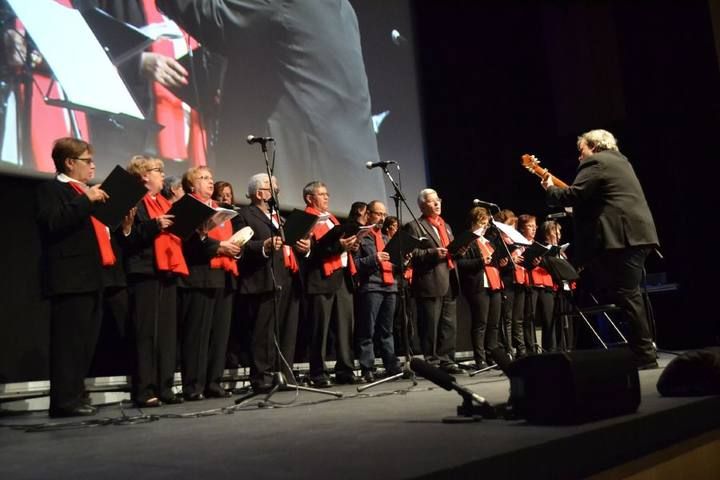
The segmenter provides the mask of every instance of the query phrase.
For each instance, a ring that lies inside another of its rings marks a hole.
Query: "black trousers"
[[[482,289],[466,296],[470,308],[471,320],[471,339],[473,348],[474,358],[476,362],[485,362],[488,354],[498,346],[498,337],[502,300],[500,291],[492,291],[486,288]]]
[[[258,385],[269,385],[272,381],[272,372],[281,371],[287,376],[291,373],[295,354],[299,316],[299,293],[291,284],[283,287],[275,295],[271,292],[243,296],[241,303],[246,307],[243,312],[252,323],[251,348],[252,355],[251,366],[251,383]],[[278,336],[277,341],[284,361],[278,358],[275,337],[276,331]],[[275,310],[277,301],[277,312]]]
[[[647,318],[647,314],[640,287],[645,261],[650,249],[646,247],[631,247],[623,249],[606,250],[591,263],[588,273],[591,277],[592,287],[598,294],[601,303],[614,303],[622,309],[622,313],[629,327],[627,339],[630,347],[640,364],[651,362],[656,359],[656,353],[653,344]]]
[[[422,352],[426,361],[432,364],[441,365],[452,363],[456,345],[456,298],[451,292],[441,297],[416,298],[417,320]]]
[[[177,329],[177,286],[174,278],[160,278],[147,276],[132,279],[130,285],[132,323],[135,331],[136,357],[136,373],[134,377],[135,395],[136,401],[143,402],[153,397],[170,398],[174,396],[173,390],[176,361]]]
[[[84,381],[89,369],[94,353],[102,319],[102,290],[93,292],[59,295],[51,297],[50,360],[50,409],[72,409],[82,405],[85,389]]]
[[[525,324],[525,313],[526,291],[526,287],[518,284],[514,284],[507,290],[506,294],[508,298],[512,298],[512,344],[516,351],[516,356],[523,356],[527,354],[525,335],[526,331]]]
[[[180,288],[181,346],[183,395],[192,395],[202,393],[208,388],[219,389],[225,363],[225,357],[230,327],[234,291],[229,289],[190,289]]]
[[[534,311],[534,324],[541,326],[542,335],[541,344],[543,351],[548,352],[554,352],[557,348],[554,319],[553,315],[555,298],[554,293],[551,288],[544,288],[532,287],[535,291],[536,301]]]
[[[316,294],[308,295],[308,314],[312,324],[310,351],[310,376],[317,376],[326,375],[328,370],[326,364],[327,342],[330,329],[333,328],[336,345],[336,357],[335,372],[344,375],[352,374],[354,367],[352,341],[354,320],[353,295],[343,281],[341,287],[333,294]]]

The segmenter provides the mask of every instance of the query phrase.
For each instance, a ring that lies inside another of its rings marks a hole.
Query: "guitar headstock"
[[[540,176],[544,178],[547,173],[547,169],[540,167],[540,160],[533,155],[529,154],[522,154],[522,166],[532,173],[536,175]]]

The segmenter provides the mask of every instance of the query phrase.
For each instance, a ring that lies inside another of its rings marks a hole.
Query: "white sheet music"
[[[509,225],[491,220],[494,225],[503,233],[507,235],[515,244],[520,245],[528,245],[532,244],[532,241],[527,240],[520,232],[513,227]]]
[[[7,0],[37,46],[44,60],[50,67],[56,79],[66,94],[69,102],[115,114],[124,114],[140,119],[145,118],[106,53],[80,13],[76,10],[65,7],[52,0]],[[77,59],[82,59],[83,68],[79,70]]]

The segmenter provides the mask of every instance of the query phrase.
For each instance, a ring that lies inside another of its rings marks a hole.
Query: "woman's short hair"
[[[187,193],[192,193],[194,189],[192,184],[203,174],[201,173],[205,171],[210,172],[209,168],[206,166],[196,166],[188,169],[183,175],[182,180],[182,184],[183,190]]]
[[[134,155],[128,164],[127,171],[138,178],[142,179],[142,176],[154,168],[164,168],[164,163],[161,159],[144,155]]]
[[[69,137],[65,137],[55,140],[51,155],[57,173],[66,173],[65,159],[76,159],[87,150],[91,154],[94,152],[93,147],[87,142],[80,139]]]

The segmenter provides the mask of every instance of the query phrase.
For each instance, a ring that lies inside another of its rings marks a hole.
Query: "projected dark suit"
[[[651,248],[659,244],[652,216],[639,181],[628,159],[616,150],[605,150],[593,154],[581,160],[575,180],[569,188],[548,187],[546,200],[550,206],[573,206],[577,259],[580,265],[585,265],[597,289],[606,295],[607,300],[617,304],[625,311],[630,327],[629,344],[636,356],[639,366],[655,361],[655,354],[648,326],[645,308],[639,286],[646,257]]]
[[[352,192],[355,198],[385,198],[385,188],[380,172],[369,173],[364,167],[366,162],[378,160],[377,144],[372,127],[368,84],[361,49],[357,18],[348,0],[278,1],[245,0],[223,1],[197,0],[157,0],[157,6],[205,46],[228,57],[228,67],[225,79],[219,131],[217,172],[219,176],[230,178],[239,162],[257,159],[257,150],[243,140],[247,134],[272,135],[277,141],[276,173],[284,178],[285,188],[299,192],[309,178],[329,178],[336,192]]]

